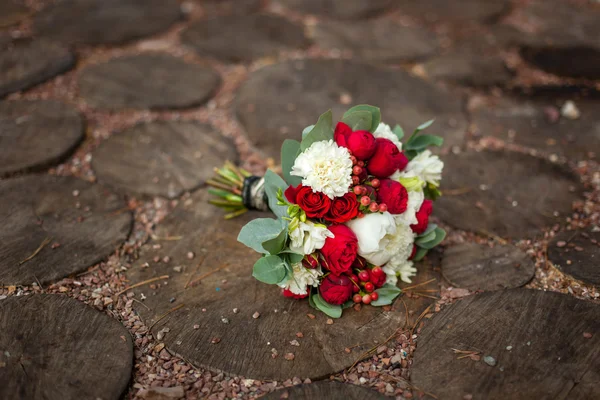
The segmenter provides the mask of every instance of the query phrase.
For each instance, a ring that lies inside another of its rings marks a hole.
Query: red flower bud
[[[347,147],[347,140],[348,136],[352,133],[352,129],[346,124],[342,122],[338,122],[335,129],[334,134],[334,140],[338,146],[345,147]]]
[[[416,217],[418,221],[416,224],[411,225],[411,229],[418,234],[422,234],[427,228],[429,222],[429,218],[433,210],[432,206],[433,202],[429,199],[425,200],[416,214]]]
[[[359,131],[355,131],[350,134],[346,137],[346,146],[358,160],[366,160],[370,158],[375,151],[376,143],[375,137],[369,132],[364,130]]]
[[[367,168],[370,174],[375,176],[380,179],[388,177],[398,170],[403,170],[408,163],[408,159],[403,153],[399,151],[397,146],[388,139],[382,138],[376,138],[376,148],[374,153],[370,160],[368,161]]]
[[[401,214],[406,211],[408,203],[408,193],[405,187],[398,182],[390,179],[384,179],[380,181],[380,186],[377,193],[377,201],[387,205],[387,210],[392,214]]]
[[[305,256],[302,261],[303,266],[306,268],[310,269],[314,269],[318,267],[319,265],[318,255],[313,253]]]
[[[339,305],[343,304],[351,298],[354,290],[352,288],[354,285],[348,277],[344,275],[337,276],[333,274],[330,274],[322,281],[319,287],[319,291],[323,300],[330,304]]]

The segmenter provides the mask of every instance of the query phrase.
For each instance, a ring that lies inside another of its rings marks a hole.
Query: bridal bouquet
[[[311,306],[334,318],[340,317],[343,309],[359,303],[381,306],[390,304],[402,292],[396,285],[398,279],[409,283],[416,272],[413,264],[444,239],[445,231],[429,222],[434,200],[442,194],[438,189],[444,164],[426,148],[432,145],[441,146],[443,138],[420,133],[433,122],[423,124],[402,144],[404,133],[400,126],[391,127],[381,121],[380,109],[361,104],[348,110],[333,129],[331,110],[321,115],[316,124],[304,129],[301,142],[287,139],[282,145],[281,160],[283,178],[269,170],[262,179],[230,165],[218,170],[218,177],[208,183],[216,187],[210,192],[222,198],[213,202],[237,215],[249,208],[270,209],[278,218],[260,218],[251,221],[242,228],[237,240],[261,254],[253,269],[253,276],[261,282],[280,286],[284,296],[299,299],[308,297]]]

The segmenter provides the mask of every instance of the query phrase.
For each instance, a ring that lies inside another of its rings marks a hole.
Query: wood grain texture
[[[445,250],[442,265],[442,275],[454,286],[475,291],[479,290],[486,291],[520,287],[524,285],[531,280],[535,273],[535,266],[533,260],[526,253],[511,245],[501,245],[490,248],[489,246],[472,243],[465,243],[452,246]]]
[[[526,238],[542,234],[542,229],[557,223],[571,212],[573,202],[581,198],[582,190],[577,178],[562,166],[542,159],[515,152],[503,151],[471,151],[458,154],[450,154],[444,157],[444,177],[441,189],[448,193],[436,202],[436,215],[443,221],[458,228],[483,234],[495,234],[503,237]]]
[[[460,2],[455,2],[443,0],[397,0],[396,4],[401,13],[406,14],[429,21],[433,21],[438,22],[442,21],[458,23],[464,23],[476,21],[483,22],[487,22],[494,21],[504,13],[510,10],[511,5],[509,0],[497,0],[493,1],[483,0],[464,0]]]
[[[129,332],[116,320],[82,303],[63,295],[50,295],[37,294],[27,296],[13,297],[0,301],[0,383],[0,399],[52,400],[77,399],[119,399],[128,387],[133,361],[133,345]]]
[[[83,70],[79,78],[80,94],[89,105],[93,107],[114,110],[126,108],[141,109],[170,109],[185,108],[199,105],[207,101],[221,84],[220,76],[212,68],[187,63],[180,59],[163,53],[146,53],[137,55],[118,57],[101,64],[92,65]]]
[[[126,193],[140,194],[173,198],[179,196],[182,192],[197,188],[214,174],[213,169],[222,165],[226,159],[236,163],[238,156],[232,141],[222,136],[211,126],[193,122],[157,122],[139,124],[123,132],[114,134],[93,152],[92,166],[98,177],[99,181]]]
[[[165,275],[170,277],[132,289],[141,302],[144,293],[144,307],[136,302],[136,310],[155,333],[166,327],[170,329],[164,340],[168,350],[203,368],[257,379],[320,378],[350,366],[367,350],[386,339],[398,329],[407,326],[405,319],[407,314],[412,325],[431,299],[406,297],[407,311],[399,299],[389,312],[380,307],[364,307],[359,311],[348,309],[341,318],[328,325],[326,315],[310,308],[307,300],[294,300],[283,297],[278,287],[261,283],[252,277],[252,267],[259,255],[236,241],[239,230],[249,219],[268,215],[253,213],[237,219],[225,221],[220,213],[206,203],[208,197],[205,190],[199,190],[189,199],[179,205],[155,230],[155,239],[142,248],[142,256],[127,273],[131,285]],[[421,263],[419,268],[426,271],[433,268],[430,264]],[[288,353],[294,353],[294,359],[290,362],[283,357]],[[188,251],[196,254],[192,261],[187,257]],[[350,354],[343,351],[347,347],[354,348]],[[252,318],[255,312],[260,314],[259,319]],[[298,339],[299,347],[290,344]],[[299,332],[303,333],[302,339],[295,336]],[[197,323],[202,329],[193,329]],[[278,356],[273,358],[273,348]]]
[[[422,28],[405,27],[387,18],[382,18],[365,21],[357,24],[350,24],[346,22],[324,21],[315,27],[315,40],[321,47],[329,49],[348,50],[352,51],[353,55],[363,60],[382,62],[394,64],[404,61],[415,61],[432,55],[436,52],[438,45],[435,35]]]
[[[394,4],[394,0],[371,0],[367,1],[357,0],[278,0],[279,3],[286,7],[299,12],[325,16],[330,18],[347,19],[362,19],[380,14],[389,9],[393,8]]]
[[[70,154],[84,137],[84,119],[74,107],[54,100],[38,100],[32,101],[18,100],[0,102],[0,176],[25,170],[40,169],[58,162]]]
[[[30,13],[29,9],[24,5],[22,1],[14,0],[5,0],[0,3],[0,28],[8,27],[17,23],[27,17]]]
[[[264,400],[278,400],[282,399],[293,400],[381,400],[389,398],[384,396],[373,390],[355,385],[336,382],[319,381],[309,384],[304,384],[283,389],[272,392],[260,398]]]
[[[600,232],[594,232],[590,229],[575,231],[565,231],[555,236],[548,246],[548,256],[549,260],[565,273],[585,283],[600,287]],[[560,242],[564,242],[560,248],[557,244]]]
[[[565,99],[553,99],[550,95],[540,99],[529,99],[525,101],[512,98],[505,98],[497,99],[493,102],[480,102],[472,109],[473,127],[476,132],[483,136],[494,136],[504,140],[509,140],[517,144],[568,157],[574,160],[587,159],[590,152],[597,153],[600,146],[600,122],[597,116],[600,112],[600,100],[577,100],[576,105],[582,115],[576,120],[561,118],[553,122],[549,121],[547,115],[548,108],[558,110],[564,105]]]
[[[66,48],[60,45],[42,40],[33,40],[24,39],[0,44],[0,98],[14,92],[24,90],[43,82],[71,69],[75,62],[75,56]]]
[[[203,56],[210,56],[230,62],[248,62],[258,58],[277,55],[280,51],[301,49],[307,47],[311,42],[304,36],[303,27],[279,16],[263,14],[244,16],[230,16],[201,20],[190,26],[182,32],[182,42]]]
[[[37,281],[43,284],[79,272],[103,259],[118,248],[126,239],[131,229],[132,217],[123,199],[107,189],[73,177],[62,177],[46,175],[35,175],[0,181],[0,280],[0,284],[7,285],[23,284],[28,285]]]
[[[352,104],[376,104],[382,109],[382,120],[391,123],[399,122],[407,133],[426,121],[435,117],[436,123],[430,132],[444,136],[446,146],[458,145],[462,143],[467,126],[460,97],[449,93],[400,70],[385,69],[349,60],[307,60],[284,62],[262,68],[251,74],[238,92],[236,107],[237,116],[254,144],[270,156],[279,159],[281,143],[292,135],[298,135],[307,126],[315,123],[317,117],[325,110],[332,109],[336,121],[351,106],[342,104],[343,97],[350,96]]]
[[[441,399],[463,399],[467,394],[476,399],[597,399],[597,384],[600,379],[600,305],[557,293],[523,289],[489,292],[464,298],[442,310],[422,331],[411,371],[411,382],[422,390],[432,393]],[[453,349],[481,352],[481,361],[475,361],[468,358],[457,359]],[[496,362],[495,367],[483,362],[484,356],[492,356]],[[593,334],[587,338],[584,333]]]
[[[172,0],[61,0],[45,8],[34,17],[33,30],[38,35],[71,44],[119,44],[164,31],[182,17],[178,1]]]

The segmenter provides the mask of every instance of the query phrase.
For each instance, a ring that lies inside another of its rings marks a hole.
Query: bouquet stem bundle
[[[244,201],[243,194],[244,182],[253,175],[244,169],[236,166],[228,160],[222,168],[214,168],[215,176],[206,182],[212,188],[207,191],[212,195],[218,198],[209,200],[209,203],[224,209],[227,213],[224,219],[230,219],[241,215],[248,211],[248,208]]]

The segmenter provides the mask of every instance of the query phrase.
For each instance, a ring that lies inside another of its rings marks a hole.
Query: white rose
[[[348,222],[347,224],[357,237],[358,241],[358,254],[371,263],[380,266],[386,263],[399,251],[398,246],[405,242],[406,231],[402,225],[397,225],[392,215],[388,212],[378,213],[368,214],[363,217]],[[412,231],[409,229],[412,243]]]
[[[420,208],[425,198],[423,191],[419,190],[420,191],[408,191],[408,197],[407,208],[403,214],[394,215],[395,220],[397,224],[402,223],[406,225],[410,225],[415,224],[418,222],[416,215],[417,212]]]
[[[307,220],[306,222],[300,222],[297,228],[289,232],[290,240],[291,238],[290,250],[299,254],[310,254],[323,247],[327,238],[333,238],[334,236],[332,232],[327,229],[324,225],[319,225]]]
[[[308,294],[307,290],[307,286],[318,286],[319,282],[319,277],[323,274],[320,268],[312,269],[306,268],[300,263],[292,265],[293,274],[286,282],[279,284],[279,286],[292,292],[297,295],[304,295]]]
[[[417,269],[413,265],[412,261],[405,260],[401,260],[393,258],[390,262],[383,267],[383,270],[386,274],[386,282],[391,284],[396,285],[399,277],[403,282],[410,283],[412,282],[411,277],[416,275]]]
[[[410,161],[403,172],[398,175],[401,177],[406,177],[417,176],[425,182],[429,183],[436,187],[438,187],[441,181],[444,164],[437,155],[432,155],[431,150],[425,150]]]
[[[373,134],[375,138],[384,138],[389,140],[393,142],[397,146],[399,151],[402,151],[402,144],[397,136],[392,130],[390,126],[384,123],[380,123],[377,128]]]

